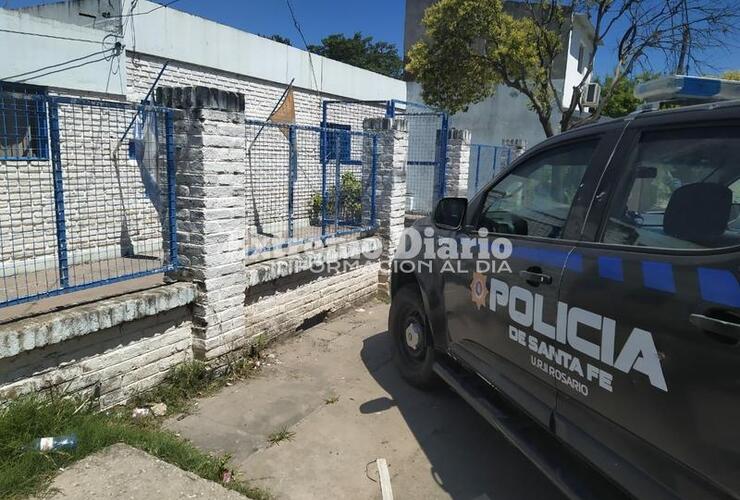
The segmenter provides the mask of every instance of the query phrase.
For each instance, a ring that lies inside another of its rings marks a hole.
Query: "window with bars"
[[[33,160],[45,160],[49,158],[48,147],[48,126],[45,100],[39,97],[46,95],[46,89],[41,87],[0,82],[0,160],[10,161]]]

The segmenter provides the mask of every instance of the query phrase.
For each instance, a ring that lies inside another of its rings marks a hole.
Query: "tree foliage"
[[[292,41],[288,38],[278,34],[269,35],[259,34],[258,36],[272,40],[276,42],[284,44],[290,46],[292,46]]]
[[[644,72],[632,77],[627,77],[623,78],[613,86],[611,97],[603,108],[602,114],[607,117],[616,118],[625,116],[635,111],[642,101],[634,95],[635,87],[639,84],[659,77],[659,74],[650,72]],[[607,76],[602,82],[599,77],[595,81],[606,88],[612,87],[614,76]]]
[[[522,0],[515,9],[499,0],[440,0],[427,9],[423,21],[427,37],[410,49],[407,70],[422,85],[424,101],[455,113],[494,94],[498,85],[503,84],[524,94],[548,137],[554,133],[553,118],[560,114],[559,129],[564,131],[577,124],[595,121],[601,116],[615,93],[619,95],[623,78],[661,59],[663,68],[672,72],[676,68],[701,65],[703,51],[720,46],[734,30],[740,16],[732,0]],[[564,58],[566,34],[576,18],[588,19],[595,30],[591,40],[587,41],[585,67],[580,79],[573,87],[570,102],[563,102],[563,87],[555,70]],[[605,83],[600,104],[596,109],[584,110],[581,105],[581,95],[592,78],[595,57],[606,38],[618,40],[614,73]]]
[[[372,36],[364,36],[358,31],[353,37],[349,38],[342,34],[333,34],[326,37],[322,40],[320,45],[309,45],[308,50],[313,53],[342,62],[395,78],[401,78],[403,74],[403,62],[399,55],[395,44],[381,41],[374,42]]]
[[[720,77],[727,80],[740,81],[740,70],[731,70],[729,71],[725,71]]]

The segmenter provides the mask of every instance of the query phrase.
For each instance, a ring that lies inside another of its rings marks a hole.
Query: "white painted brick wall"
[[[34,373],[29,377],[14,383],[0,387],[0,399],[6,399],[33,392],[37,392],[53,388],[69,394],[89,393],[98,384],[100,388],[100,404],[103,409],[122,403],[135,394],[150,389],[163,380],[171,368],[192,358],[191,344],[192,340],[190,320],[163,315],[159,324],[146,325],[146,320],[134,322],[119,327],[123,336],[128,329],[137,329],[145,338],[110,351],[100,353],[72,362]],[[63,343],[57,349],[66,349]],[[102,331],[98,335],[104,335],[108,332]]]
[[[354,269],[324,277],[320,277],[306,284],[301,283],[267,297],[263,297],[255,302],[249,302],[243,309],[247,319],[247,330],[250,336],[245,342],[252,341],[258,337],[264,340],[271,340],[281,335],[291,335],[306,320],[324,312],[330,313],[350,307],[354,304],[370,299],[377,293],[378,272],[380,268],[379,261],[363,264]],[[228,353],[227,343],[213,347]]]

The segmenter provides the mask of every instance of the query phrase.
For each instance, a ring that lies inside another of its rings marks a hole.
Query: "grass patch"
[[[324,402],[326,405],[330,405],[334,404],[338,402],[340,398],[336,395],[332,396],[331,396],[325,399]]]
[[[184,364],[175,369],[165,382],[150,392],[134,397],[129,407],[120,407],[105,413],[97,412],[94,404],[53,394],[43,397],[37,395],[19,398],[0,410],[0,498],[18,499],[43,492],[58,471],[87,456],[115,443],[126,443],[187,471],[258,500],[271,499],[269,492],[251,486],[237,477],[226,483],[222,483],[223,473],[229,470],[229,457],[209,455],[173,433],[160,428],[158,419],[150,417],[135,420],[131,419],[131,407],[160,402],[168,404],[168,412],[180,412],[189,410],[193,398],[211,394],[231,381],[245,378],[255,373],[254,359],[245,359],[228,365],[225,372],[218,376],[201,363],[195,362]],[[70,434],[77,435],[78,446],[73,450],[44,453],[29,449],[29,445],[35,438]]]
[[[296,433],[291,431],[286,427],[282,428],[282,429],[272,433],[268,437],[268,441],[273,445],[278,445],[284,441],[288,441],[292,440]]]
[[[208,368],[206,364],[198,361],[191,361],[178,366],[174,369],[164,382],[153,389],[135,396],[130,400],[129,405],[133,407],[148,406],[155,403],[165,403],[169,413],[181,413],[190,411],[194,398],[204,397],[213,394],[227,385],[253,376],[257,370],[257,355],[229,362],[222,370],[218,372]]]

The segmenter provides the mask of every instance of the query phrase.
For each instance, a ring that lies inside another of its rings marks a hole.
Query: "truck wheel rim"
[[[407,321],[403,336],[404,336],[404,345],[408,354],[415,358],[417,358],[423,355],[425,347],[425,332],[424,327],[419,318],[412,316]]]

